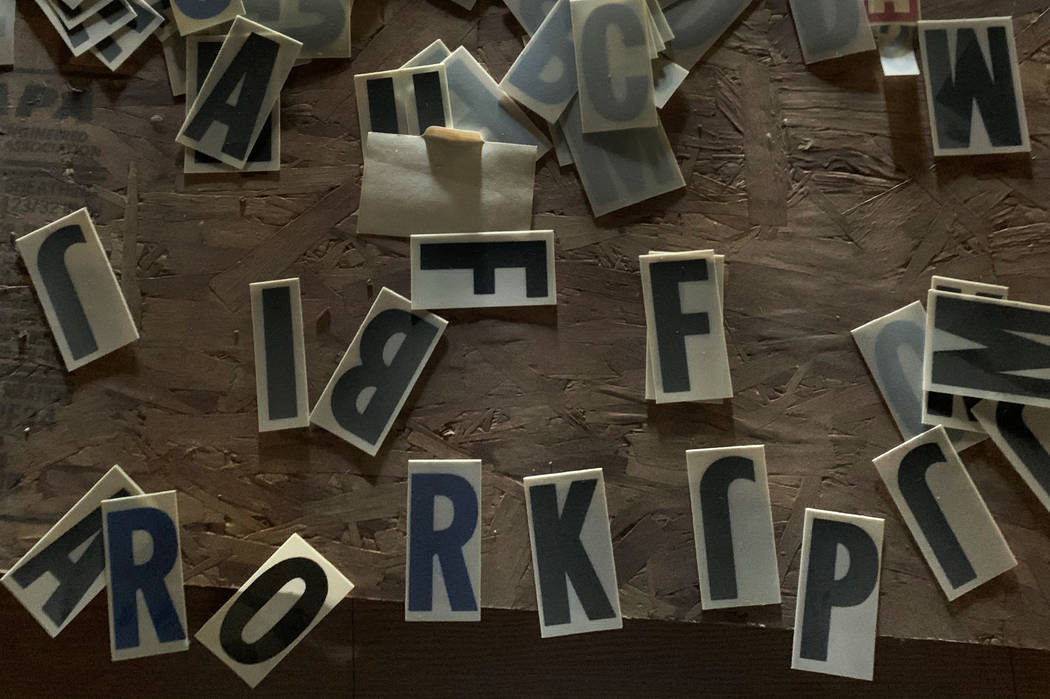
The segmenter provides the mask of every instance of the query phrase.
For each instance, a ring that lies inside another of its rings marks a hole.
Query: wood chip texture
[[[185,105],[171,96],[159,43],[150,42],[114,75],[87,57],[72,60],[35,5],[19,5],[17,67],[0,75],[0,228],[21,235],[87,204],[142,331],[142,340],[67,376],[14,246],[0,245],[0,568],[10,567],[111,464],[120,463],[147,491],[178,489],[187,584],[238,586],[294,531],[302,535],[357,584],[355,596],[403,600],[407,459],[479,457],[484,462],[482,603],[488,607],[535,608],[521,478],[532,474],[604,467],[623,610],[628,617],[791,626],[805,507],[819,507],[887,518],[879,634],[1050,648],[1050,517],[992,445],[967,450],[963,459],[1020,563],[1015,570],[948,605],[869,461],[902,441],[849,335],[850,329],[923,296],[933,273],[1010,285],[1012,298],[1049,304],[1048,156],[1050,51],[1044,0],[925,0],[928,19],[1013,15],[1033,146],[1032,157],[933,160],[921,81],[882,78],[875,53],[804,67],[786,0],[757,0],[660,112],[688,187],[594,221],[576,173],[547,156],[538,164],[534,227],[557,231],[557,309],[450,312],[448,330],[378,456],[370,459],[320,429],[258,435],[247,283],[286,276],[302,278],[310,395],[316,399],[381,287],[409,295],[408,242],[355,234],[362,159],[352,74],[394,68],[436,38],[468,48],[499,80],[520,50],[523,33],[501,2],[481,0],[468,12],[444,0],[356,0],[353,61],[318,61],[296,68],[282,94],[282,172],[241,178],[181,176],[182,149],[174,143]],[[683,452],[692,448],[765,443],[784,598],[781,607],[701,614]],[[735,397],[724,405],[650,405],[643,400],[645,327],[636,258],[649,250],[704,249],[727,254],[725,314]]]

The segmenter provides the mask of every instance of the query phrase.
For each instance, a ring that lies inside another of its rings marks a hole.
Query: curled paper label
[[[532,209],[535,174],[535,146],[482,142],[478,133],[451,131],[474,136],[470,139],[438,137],[433,129],[429,136],[372,133],[365,146],[365,161],[357,228],[358,234],[408,237],[412,234],[531,230],[532,226]],[[405,197],[404,192],[412,192],[412,197]]]

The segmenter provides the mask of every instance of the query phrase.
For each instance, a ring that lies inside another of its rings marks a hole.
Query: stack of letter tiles
[[[1050,365],[1050,307],[1008,299],[1009,290],[1006,286],[933,276],[924,307],[918,300],[855,329],[852,334],[901,434],[903,443],[872,460],[889,494],[949,602],[1018,565],[959,454],[990,437],[1043,506],[1050,510]]]

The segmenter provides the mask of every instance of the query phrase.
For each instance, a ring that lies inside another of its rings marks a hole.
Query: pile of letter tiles
[[[499,83],[467,49],[436,40],[402,65],[354,76],[364,166],[357,233],[408,238],[411,299],[383,287],[313,408],[309,404],[300,279],[263,280],[250,284],[259,432],[317,426],[376,456],[448,326],[433,310],[557,305],[555,230],[533,230],[535,163],[552,149],[560,166],[574,163],[595,217],[683,187],[686,183],[659,115],[688,74],[749,7],[749,0],[505,0],[530,39]],[[855,329],[852,333],[904,441],[872,461],[949,602],[1016,565],[1016,561],[958,455],[989,436],[1044,505],[1050,507],[1050,307],[1014,301],[1003,286],[934,277],[927,297]],[[163,45],[173,95],[186,95],[186,118],[178,133],[186,173],[266,172],[280,168],[280,92],[300,60],[350,57],[350,3],[325,0],[324,26],[303,25],[298,15],[323,0],[203,2],[192,0],[35,0],[75,56],[89,51],[114,71],[154,33]],[[175,490],[147,493],[116,465],[3,576],[3,582],[52,636],[60,632],[105,586],[109,603],[111,656],[115,660],[185,650],[189,644]],[[919,42],[935,156],[1027,152],[1030,147],[1010,18],[923,22],[916,0],[789,0],[806,64],[877,49],[886,79],[919,75]],[[595,468],[523,479],[542,637],[622,627],[603,471]],[[883,537],[881,518],[806,509],[791,667],[868,679],[872,678]],[[701,602],[705,609],[782,603],[763,445],[686,451]],[[723,401],[734,397],[723,321],[726,258],[712,250],[652,251],[638,259],[646,328],[645,398],[659,403]],[[480,460],[411,460],[408,465],[405,621],[480,619]],[[293,534],[196,633],[196,638],[254,687],[354,586],[299,534]],[[139,331],[86,208],[15,240],[68,372],[138,340]],[[11,63],[11,2],[0,17],[0,59]],[[435,500],[453,502],[452,524],[435,531]],[[298,594],[285,606],[268,604],[292,581]]]

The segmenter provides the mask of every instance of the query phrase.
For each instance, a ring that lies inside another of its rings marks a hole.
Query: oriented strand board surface
[[[698,685],[715,697],[801,697],[807,699],[899,699],[903,697],[1045,697],[1050,674],[1045,651],[883,638],[879,640],[873,683],[790,670],[791,632],[712,624],[683,624],[629,619],[620,632],[565,637],[556,641],[539,638],[535,613],[485,609],[481,624],[404,624],[402,604],[350,598],[337,606],[257,688],[248,693],[245,684],[200,643],[192,643],[188,652],[151,657],[147,671],[127,672],[128,665],[110,662],[107,644],[84,641],[108,635],[108,617],[104,595],[89,604],[68,630],[52,640],[11,596],[0,594],[0,624],[19,642],[7,644],[0,658],[6,696],[22,699],[66,697],[73,682],[80,697],[111,696],[116,685],[126,697],[275,697],[361,697],[367,699],[422,699],[470,697],[679,697],[695,695]],[[185,591],[190,628],[199,628],[229,598],[231,590],[194,586]],[[688,648],[689,662],[668,649]]]
[[[521,49],[521,31],[500,2],[484,0],[469,14],[444,0],[358,0],[354,9],[354,62],[321,61],[295,70],[282,96],[284,168],[279,176],[185,180],[178,174],[182,151],[174,144],[184,105],[171,99],[159,46],[151,42],[114,77],[87,60],[71,62],[32,3],[20,7],[18,68],[0,75],[0,226],[24,233],[86,203],[90,207],[142,331],[142,341],[67,377],[12,246],[0,246],[0,420],[5,432],[0,470],[0,567],[10,565],[111,463],[120,462],[146,490],[179,489],[187,582],[237,586],[293,531],[302,534],[358,585],[355,595],[402,600],[407,458],[482,458],[485,470],[482,602],[487,606],[534,608],[521,479],[523,475],[604,466],[624,613],[634,617],[791,625],[804,507],[815,506],[887,517],[880,634],[1050,647],[1050,518],[991,445],[976,447],[963,457],[1021,564],[1013,572],[948,606],[881,486],[869,459],[901,441],[851,341],[849,329],[922,296],[931,272],[1009,284],[1013,298],[1050,304],[1047,153],[1050,19],[1043,0],[927,0],[923,11],[931,18],[1014,14],[1035,157],[932,162],[920,82],[882,80],[874,53],[805,69],[784,0],[758,1],[661,113],[689,188],[594,222],[574,171],[545,158],[538,168],[534,226],[558,232],[558,309],[447,313],[449,329],[378,459],[368,458],[320,430],[257,435],[247,283],[280,276],[302,277],[311,396],[315,400],[381,285],[408,294],[408,241],[359,238],[354,233],[361,159],[352,74],[394,67],[438,36],[450,46],[464,44],[499,78]],[[765,442],[784,595],[782,608],[700,614],[683,451],[692,448]],[[647,406],[642,398],[645,336],[636,257],[645,251],[708,248],[728,255],[725,310],[736,397],[727,405]]]

